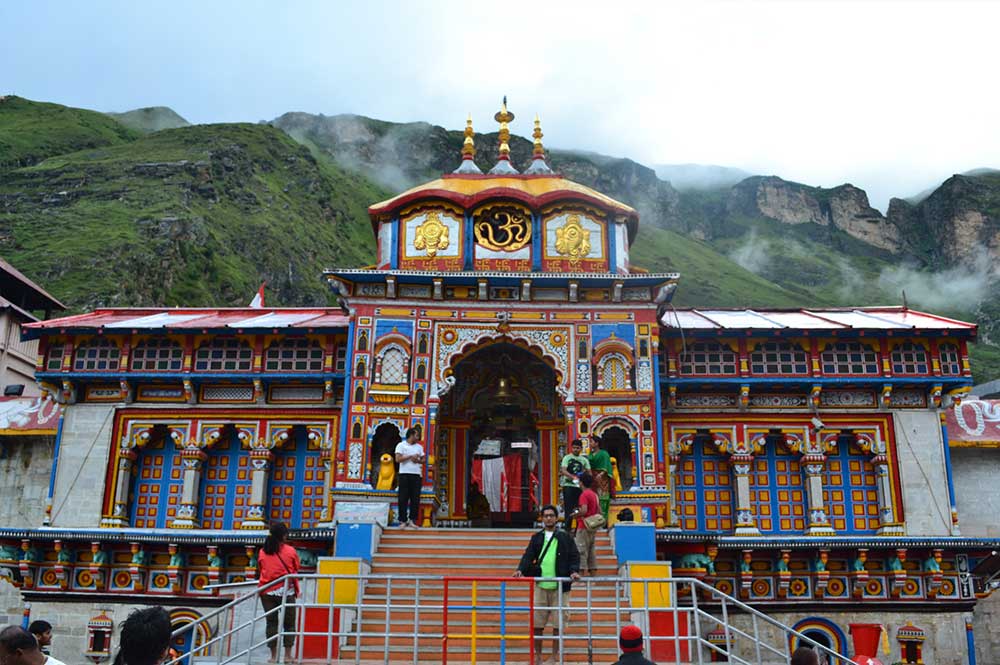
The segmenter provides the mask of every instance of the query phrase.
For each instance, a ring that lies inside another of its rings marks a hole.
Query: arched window
[[[953,376],[957,376],[962,374],[961,356],[958,345],[951,343],[943,343],[938,345],[939,356],[941,371],[942,375]]]
[[[893,349],[890,356],[891,360],[891,365],[893,374],[929,374],[929,369],[928,356],[926,350],[923,346],[909,342],[898,345]]]
[[[423,404],[425,395],[424,390],[421,388],[415,392],[415,396],[414,400],[415,404]]]
[[[284,372],[320,372],[323,368],[323,350],[317,342],[307,339],[290,339],[271,345],[267,350],[265,360],[265,371]]]
[[[131,370],[136,371],[181,371],[183,364],[183,349],[179,344],[172,340],[164,338],[153,338],[140,343],[133,350],[131,360]]]
[[[74,371],[115,371],[119,369],[120,357],[121,352],[118,346],[108,339],[98,339],[78,346],[75,354]]]
[[[799,345],[788,342],[767,342],[756,345],[750,356],[752,374],[759,375],[803,375],[808,374],[808,355]]]
[[[356,403],[363,402],[365,398],[365,394],[364,385],[359,383],[355,390],[354,396],[354,400]]]
[[[417,365],[416,378],[420,380],[426,379],[426,364],[422,362]]]
[[[428,353],[428,338],[426,334],[421,333],[419,337],[418,346],[418,354],[424,354]]]
[[[355,422],[352,428],[352,438],[357,439],[361,438],[362,434],[362,427],[360,422]]]
[[[821,361],[824,374],[859,375],[869,375],[878,373],[878,358],[876,352],[858,342],[837,342],[828,346],[821,354]]]
[[[400,348],[395,346],[391,346],[384,351],[380,359],[380,372],[377,382],[390,385],[399,385],[408,383],[408,369],[409,359],[405,352]]]
[[[598,389],[610,391],[622,391],[631,390],[630,369],[626,359],[622,356],[616,353],[606,355],[599,368],[600,371]]]
[[[46,360],[45,367],[46,371],[61,371],[63,362],[66,352],[66,344],[58,343],[49,347],[46,356]]]
[[[217,339],[200,346],[196,352],[195,363],[195,369],[199,371],[222,372],[235,372],[250,371],[252,367],[253,352],[250,346],[241,340],[233,339]]]
[[[365,378],[367,373],[366,368],[366,364],[363,358],[358,360],[355,370],[355,376],[359,378]]]
[[[360,351],[367,351],[368,347],[368,335],[366,331],[362,331],[359,336],[358,340],[357,349]]]
[[[690,344],[680,356],[680,373],[691,375],[737,375],[737,358],[736,353],[726,346],[714,341],[703,341]]]

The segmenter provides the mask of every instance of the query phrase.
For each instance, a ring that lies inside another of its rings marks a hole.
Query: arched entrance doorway
[[[605,428],[601,434],[602,446],[607,450],[617,469],[621,487],[616,487],[615,490],[627,490],[631,489],[633,481],[632,446],[630,435],[623,427],[616,425]]]
[[[442,399],[439,415],[439,439],[449,442],[453,455],[448,481],[455,501],[450,511],[456,517],[466,516],[470,501],[484,501],[477,496],[482,493],[489,505],[489,517],[473,520],[479,526],[528,526],[533,524],[543,498],[550,500],[554,493],[546,486],[554,483],[558,442],[565,425],[561,402],[556,391],[557,375],[551,366],[528,350],[510,342],[497,342],[468,354],[453,366],[454,386]]]
[[[383,423],[376,428],[373,435],[370,450],[371,457],[369,461],[370,474],[369,483],[375,488],[378,481],[382,454],[388,454],[391,458],[398,478],[398,464],[395,460],[395,447],[402,439],[399,428],[394,423]]]

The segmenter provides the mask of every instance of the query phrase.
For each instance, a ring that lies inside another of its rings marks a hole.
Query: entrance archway
[[[369,481],[373,488],[377,485],[382,454],[389,454],[392,459],[398,478],[398,465],[395,461],[395,447],[402,439],[399,429],[394,423],[383,423],[375,429],[370,448],[371,454],[370,464],[371,474]]]
[[[472,352],[453,366],[454,386],[442,399],[439,415],[439,441],[444,440],[452,449],[448,483],[453,492],[452,514],[457,517],[466,516],[468,504],[483,494],[489,505],[489,520],[476,520],[477,524],[490,523],[494,526],[525,526],[533,524],[543,500],[552,501],[555,467],[552,462],[564,423],[561,401],[556,391],[557,379],[554,368],[531,352],[514,343],[498,342]],[[473,483],[479,491],[469,494]]]
[[[622,426],[614,425],[603,430],[601,434],[602,446],[616,462],[622,490],[630,490],[633,484],[632,446],[629,433]]]

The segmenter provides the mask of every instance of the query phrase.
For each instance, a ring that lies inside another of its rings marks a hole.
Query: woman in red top
[[[296,623],[295,600],[299,594],[299,582],[294,576],[286,581],[274,582],[287,575],[295,576],[300,568],[300,561],[296,550],[285,542],[289,528],[283,522],[274,522],[270,528],[270,533],[258,554],[259,582],[259,594],[263,608],[266,614],[266,634],[271,655],[271,663],[276,661],[278,623],[283,597],[285,602],[282,621],[286,663],[291,660],[295,639]]]
[[[597,567],[595,547],[595,534],[596,530],[588,529],[584,521],[587,518],[601,512],[598,496],[592,488],[594,481],[593,476],[585,471],[580,477],[580,481],[584,489],[579,498],[579,505],[574,515],[577,519],[576,544],[580,554],[581,571],[588,571],[590,576],[597,576]]]

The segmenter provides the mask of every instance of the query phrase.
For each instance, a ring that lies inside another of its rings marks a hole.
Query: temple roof
[[[305,331],[334,330],[347,329],[349,317],[339,308],[244,308],[116,308],[98,309],[93,312],[23,325],[25,339],[37,338],[41,331],[94,331],[128,333],[132,331],[162,330],[167,331],[222,330],[230,333],[255,330],[295,329]]]
[[[0,292],[8,303],[17,307],[27,310],[66,310],[65,306],[59,301],[5,260],[0,257]]]
[[[899,306],[895,307],[873,307],[851,308],[768,310],[734,309],[669,309],[660,317],[661,324],[668,329],[716,331],[733,330],[899,330],[933,330],[969,333],[974,337],[977,331],[976,324],[925,313]]]

